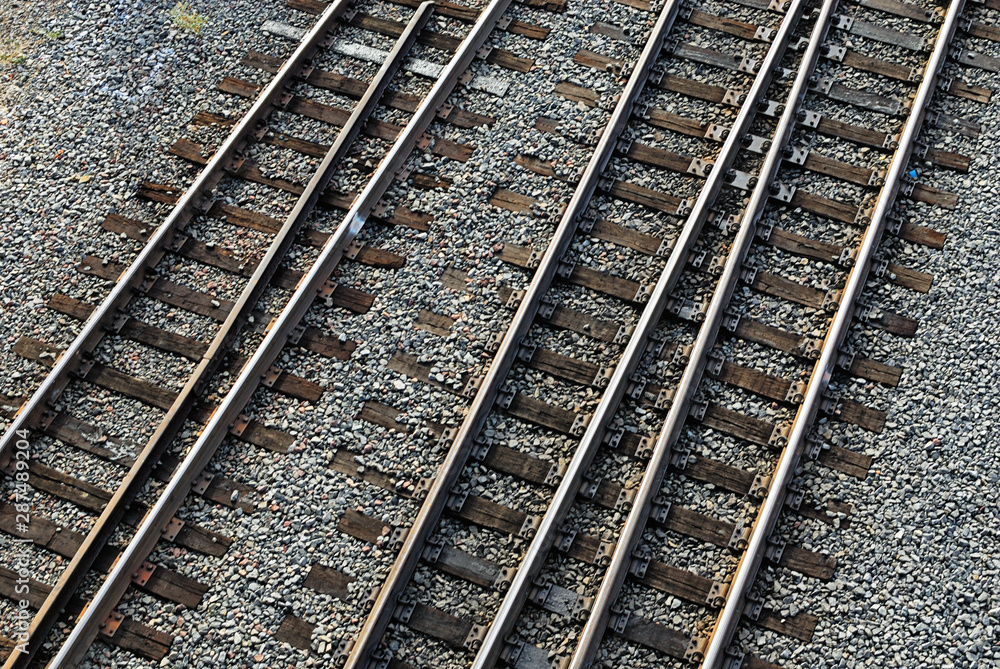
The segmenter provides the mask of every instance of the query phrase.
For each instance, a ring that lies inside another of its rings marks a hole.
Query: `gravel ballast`
[[[832,529],[813,524],[782,528],[785,536],[839,557],[835,579],[827,585],[780,572],[769,573],[771,606],[820,615],[815,638],[807,644],[764,632],[741,636],[744,649],[787,667],[1000,667],[1000,547],[995,422],[998,324],[996,243],[998,106],[951,99],[944,106],[948,113],[982,122],[984,132],[977,141],[933,133],[941,148],[974,156],[968,176],[929,170],[926,183],[962,194],[958,211],[912,205],[907,219],[948,233],[943,252],[892,242],[896,262],[936,275],[929,296],[892,287],[868,290],[877,304],[920,320],[917,338],[906,340],[865,332],[854,338],[859,353],[905,368],[899,389],[874,392],[880,408],[889,405],[889,422],[882,436],[833,425],[830,441],[877,457],[867,480],[861,482],[808,464],[804,482],[856,506],[851,527]],[[41,380],[40,367],[17,356],[11,347],[23,334],[65,347],[81,325],[44,307],[46,299],[68,281],[74,295],[99,300],[107,288],[74,270],[82,255],[92,253],[127,263],[135,246],[99,229],[102,219],[112,209],[128,215],[152,210],[132,199],[137,185],[146,178],[187,183],[192,172],[164,153],[197,110],[207,107],[241,113],[250,103],[219,95],[214,88],[225,74],[233,74],[247,48],[284,54],[289,43],[259,31],[267,19],[307,28],[312,18],[286,10],[283,0],[190,3],[207,21],[198,35],[174,28],[168,13],[174,2],[45,3],[29,0],[0,6],[0,29],[18,43],[0,45],[13,57],[0,61],[0,237],[6,250],[0,263],[1,393],[15,397],[31,393]],[[256,600],[259,587],[280,593],[262,609],[233,610],[221,625],[247,635],[231,647],[272,650],[271,632],[288,612],[319,619],[332,608],[326,600],[301,592],[301,576],[285,570],[293,560],[285,560],[279,573],[252,564],[244,580],[244,564],[227,564],[220,577],[242,582],[230,595]],[[340,477],[321,476],[328,453],[311,446],[296,462],[316,467],[298,483],[302,501],[319,491],[344,505],[370,502],[373,493],[340,488]],[[180,649],[198,656],[196,666],[227,663],[222,649],[215,659],[202,651],[219,643],[215,631],[199,630],[175,649],[163,666],[183,666]],[[210,623],[160,604],[161,626],[177,630]],[[161,552],[162,563],[206,580],[216,563],[177,560]],[[150,666],[103,647],[92,666]],[[313,637],[317,663],[341,634],[320,625]],[[986,87],[996,87],[996,76],[976,70],[954,70],[965,79]],[[316,429],[317,441],[329,438],[333,421],[316,416],[300,422]],[[347,378],[354,362],[319,373],[330,386]],[[240,546],[240,550],[282,563],[275,546]],[[375,495],[391,514],[406,515],[389,493]],[[295,664],[302,656],[290,651],[267,657]],[[1000,55],[995,44],[980,42],[972,47],[991,56]],[[424,385],[415,402],[441,403]],[[264,521],[246,522],[243,530],[266,532]],[[228,522],[230,512],[216,509],[204,515]],[[302,519],[317,510],[296,499]],[[373,328],[357,319],[352,337]],[[157,609],[155,603],[136,601],[137,612]],[[996,23],[997,17],[980,10],[978,20]],[[372,564],[367,558],[352,567],[359,572]],[[271,495],[266,502],[285,505]]]

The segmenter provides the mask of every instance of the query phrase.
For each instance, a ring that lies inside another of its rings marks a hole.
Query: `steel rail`
[[[760,108],[760,102],[768,88],[797,26],[805,0],[794,0],[785,14],[721,148],[714,165],[688,215],[645,308],[578,445],[564,476],[512,581],[473,664],[473,669],[487,669],[495,665],[507,636],[513,629],[535,578],[543,567],[559,529],[576,498],[582,480],[600,448],[607,430],[624,398],[629,381],[645,354],[650,336],[654,333],[666,308],[671,293],[685,269],[688,258],[719,194],[727,181],[727,175]],[[649,68],[656,59],[664,37],[672,22],[677,7],[668,1],[639,62],[647,71],[634,71],[608,127],[623,129],[631,114],[632,103],[642,91]],[[615,148],[620,131],[613,134],[606,132],[565,215],[575,220],[586,211],[592,192],[585,198],[577,198],[589,179],[597,178]]]
[[[0,441],[0,470],[6,469],[10,461],[12,447],[19,435],[37,427],[44,414],[63,392],[71,377],[81,366],[131,300],[151,270],[166,252],[176,233],[182,230],[192,218],[211,202],[211,192],[225,173],[227,166],[242,151],[260,123],[264,122],[276,107],[276,103],[315,52],[330,27],[351,4],[353,0],[338,0],[329,7],[268,85],[189,188],[183,194],[164,222],[159,226],[135,260],[119,279],[109,294],[86,321],[78,335],[62,354],[37,390],[22,407]]]
[[[632,552],[638,544],[670,459],[671,449],[682,429],[706,364],[706,357],[711,350],[754,234],[754,227],[769,198],[769,185],[782,161],[781,149],[794,128],[796,108],[808,89],[808,80],[818,59],[829,20],[838,0],[825,0],[804,52],[802,64],[791,87],[773,139],[764,161],[755,187],[740,223],[740,227],[696,340],[693,345],[691,355],[676,389],[673,401],[614,551],[609,565],[595,598],[591,615],[581,634],[579,643],[570,665],[572,669],[583,669],[591,666],[606,629],[611,612],[628,572]],[[789,14],[800,12],[801,3],[790,7]]]
[[[101,549],[134,495],[128,496],[123,491],[141,486],[145,480],[139,468],[141,462],[153,464],[160,455],[151,452],[153,443],[166,443],[182,425],[202,379],[207,379],[228,343],[254,307],[309,214],[313,211],[322,194],[368,118],[375,109],[399,67],[433,12],[433,3],[428,1],[420,5],[342,128],[268,249],[181,395],[192,399],[181,406],[180,396],[167,415],[176,417],[172,431],[161,425],[84,543],[95,552]],[[142,523],[95,597],[81,615],[70,635],[50,665],[55,667],[72,666],[80,661],[130,583],[130,576],[150,553],[166,524],[178,510],[196,478],[204,469],[278,353],[280,346],[263,365],[259,349],[242,370],[235,384],[213,415],[196,443]],[[324,252],[338,241],[341,254],[360,229],[345,235],[353,226],[356,204],[349,216],[324,247]],[[77,586],[94,559],[84,566],[79,552],[60,580],[60,585],[68,574],[75,575]],[[262,346],[274,340],[275,331],[282,330],[280,317],[271,326]],[[298,285],[293,301],[308,289],[305,284],[316,272],[311,272]],[[56,587],[67,599],[76,587]],[[323,35],[327,29],[318,25],[309,34]],[[318,286],[313,288],[310,297],[317,295]],[[330,275],[327,271],[320,284]],[[327,11],[336,14],[333,7]]]
[[[148,272],[162,257],[175,237],[202,205],[210,201],[209,194],[222,177],[227,166],[242,152],[251,136],[277,107],[276,102],[315,53],[333,23],[348,8],[349,2],[343,0],[329,7],[224,143],[114,287],[34,395],[22,409],[5,437],[35,426],[65,387],[86,350],[91,350],[109,329],[108,323],[123,312]],[[291,243],[304,217],[289,217],[195,369],[123,480],[37,612],[28,630],[27,651],[11,653],[3,669],[13,669],[27,666],[117,527],[126,510],[144,485],[152,468],[185,421],[201,388],[218,366],[229,342],[236,336]],[[356,119],[353,124],[345,125],[331,151],[343,156],[360,129]]]
[[[840,349],[848,333],[855,314],[857,301],[863,290],[886,225],[886,220],[893,205],[925,117],[926,110],[935,92],[938,76],[948,56],[948,51],[966,0],[952,0],[925,69],[924,77],[914,98],[912,106],[868,226],[864,231],[855,262],[848,276],[841,301],[838,307],[805,391],[803,402],[797,411],[787,444],[778,461],[767,498],[759,512],[745,552],[738,565],[730,587],[730,595],[718,619],[708,646],[703,666],[711,668],[720,667],[740,619],[745,595],[754,582],[769,538],[781,512],[788,485],[792,480],[810,431],[835,368]]]

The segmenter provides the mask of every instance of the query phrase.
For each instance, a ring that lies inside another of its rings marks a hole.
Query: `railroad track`
[[[256,540],[238,518],[280,510],[286,498],[224,475],[270,451],[293,455],[320,447],[337,488],[363,494],[328,505],[348,555],[295,555],[295,586],[350,605],[308,605],[282,593],[274,640],[345,666],[589,666],[596,661],[703,662],[707,666],[771,666],[730,647],[740,621],[807,639],[815,617],[783,617],[761,605],[752,585],[762,560],[818,578],[830,578],[836,560],[771,536],[797,462],[805,454],[841,471],[864,475],[865,457],[807,439],[818,414],[878,430],[881,412],[824,393],[834,370],[893,386],[901,370],[841,349],[853,320],[906,337],[916,322],[857,303],[869,273],[924,291],[932,277],[875,256],[885,229],[917,243],[940,244],[937,233],[891,220],[897,194],[947,206],[950,195],[913,182],[908,165],[964,3],[925,9],[890,1],[690,4],[614,6],[603,20],[539,18],[564,8],[552,3],[414,6],[408,23],[348,7],[295,0],[290,7],[320,16],[288,61],[252,51],[243,64],[277,76],[268,86],[228,77],[219,89],[257,101],[241,122],[202,112],[193,121],[207,139],[232,126],[220,149],[181,139],[171,152],[205,169],[190,189],[147,183],[142,194],[175,207],[153,233],[141,223],[112,215],[103,227],[148,244],[131,267],[87,257],[80,271],[118,283],[101,306],[58,295],[49,305],[86,323],[82,334],[64,353],[25,337],[18,350],[54,369],[15,418],[0,451],[10,472],[28,471],[34,522],[19,528],[16,504],[4,507],[4,531],[37,546],[31,560],[56,582],[33,581],[31,652],[10,654],[6,666],[26,666],[49,637],[41,657],[71,667],[100,639],[154,660],[166,657],[173,639],[142,621],[163,618],[167,602],[196,610],[211,585],[157,562],[167,542],[195,555],[203,579],[224,563],[231,542]],[[386,303],[358,286],[381,286],[412,257],[375,244],[402,229],[414,254],[424,253],[436,206],[469,242],[463,259],[433,259],[433,282],[416,291],[430,307],[409,316],[416,336],[391,328]],[[122,395],[105,403],[159,407],[156,429],[145,448],[68,410],[83,385]],[[110,333],[191,361],[180,393],[120,371],[124,360],[101,350]],[[145,323],[126,310],[136,294],[220,322],[208,342]],[[489,102],[534,72],[562,67],[553,55],[578,67],[533,106],[534,120]],[[368,426],[301,439],[260,418],[269,406],[288,416],[308,404]],[[322,358],[349,363],[376,350],[370,385],[347,403],[329,399]],[[96,484],[58,460],[18,460],[18,453],[46,453],[58,442],[130,471]],[[172,265],[170,277],[211,276],[240,295],[229,302],[150,272],[167,253],[191,266]],[[206,216],[264,234],[259,255],[240,253],[202,225]],[[570,40],[533,59],[503,46],[568,36],[584,22],[598,49]],[[313,158],[308,186],[286,177],[263,146]],[[37,515],[43,495],[82,508],[71,528]],[[229,510],[218,524],[182,521],[196,495]],[[507,145],[475,146],[477,134],[492,123],[510,131]],[[921,157],[945,168],[967,168],[967,158],[942,151],[921,151]],[[790,511],[828,523],[832,517],[795,492]],[[319,205],[343,211],[329,229],[304,224]],[[330,143],[305,140],[302,122],[337,126]],[[416,47],[409,92],[392,77]],[[67,633],[48,636],[61,614],[80,611]],[[973,98],[989,92],[951,81],[951,92]],[[971,134],[975,125],[938,114],[935,119]],[[986,56],[957,51],[958,62],[991,65]],[[324,532],[308,548],[323,553],[335,533]],[[324,50],[347,65],[329,68],[313,51]],[[279,267],[287,259],[308,258],[304,271]],[[364,42],[396,40],[389,54]],[[962,30],[991,34],[988,25],[965,23]],[[287,90],[294,78],[318,95]],[[881,26],[880,15],[905,24],[903,30]],[[850,508],[831,499],[830,509],[846,518]],[[844,70],[864,86],[841,84]],[[434,302],[441,287],[458,296]],[[356,61],[384,62],[378,73]],[[279,113],[288,126],[267,128]],[[362,133],[368,144],[347,154]]]

